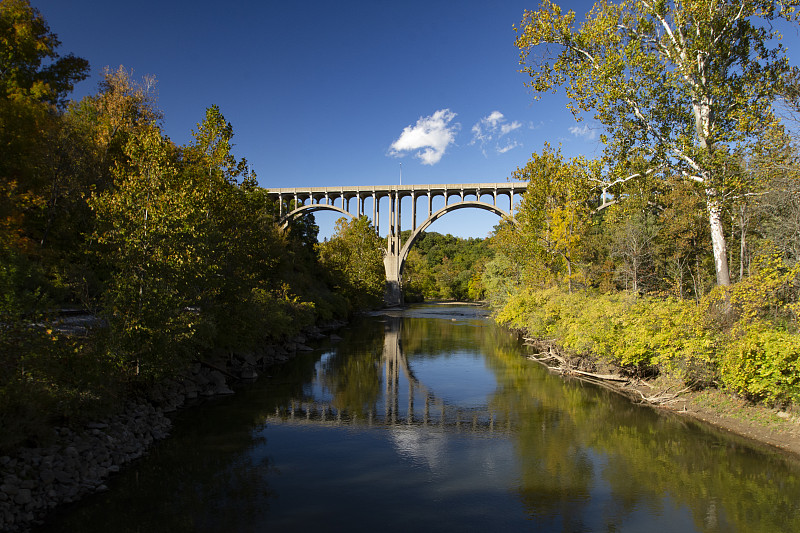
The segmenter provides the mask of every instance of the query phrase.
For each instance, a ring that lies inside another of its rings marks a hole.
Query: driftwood
[[[629,382],[630,379],[619,375],[613,374],[599,374],[582,371],[575,369],[567,371],[570,373],[577,374],[594,378],[606,381],[625,382]]]
[[[668,392],[668,389],[657,394],[649,396],[647,396],[637,389],[631,389],[641,396],[642,401],[652,404],[659,405],[665,405],[679,400],[680,395],[691,390],[687,387],[685,388],[673,393]]]
[[[634,399],[638,396],[642,402],[654,405],[666,405],[680,400],[679,397],[691,389],[688,387],[672,393],[670,389],[658,391],[651,395],[646,395],[636,387],[645,386],[654,390],[654,386],[649,383],[617,374],[602,374],[584,371],[573,368],[571,362],[565,357],[559,354],[558,348],[548,340],[528,338],[524,337],[525,344],[540,349],[540,353],[528,355],[527,359],[540,363],[552,372],[576,377],[616,391],[630,393]],[[555,367],[551,364],[555,362]]]

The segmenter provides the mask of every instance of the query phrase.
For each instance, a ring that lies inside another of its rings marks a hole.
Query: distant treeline
[[[434,232],[424,232],[418,236],[410,251],[403,272],[403,289],[406,302],[412,302],[426,300],[447,300],[470,301],[482,300],[485,293],[482,281],[482,276],[486,263],[494,256],[494,251],[489,247],[486,239],[455,237],[449,234],[444,235]],[[411,231],[402,231],[403,243],[410,235]]]

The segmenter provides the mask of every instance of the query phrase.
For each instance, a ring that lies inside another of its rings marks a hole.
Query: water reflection
[[[311,387],[302,398],[292,398],[285,405],[276,406],[274,415],[266,420],[290,423],[325,423],[376,426],[431,426],[476,432],[483,431],[491,434],[497,431],[509,432],[512,416],[499,417],[497,413],[486,407],[484,395],[480,407],[465,405],[463,400],[448,401],[429,388],[415,375],[405,354],[404,345],[406,341],[416,348],[417,361],[423,368],[427,358],[445,353],[451,357],[460,343],[470,347],[471,353],[481,354],[467,336],[459,337],[459,343],[446,343],[422,353],[419,348],[421,339],[442,338],[431,334],[431,320],[422,318],[404,319],[394,314],[383,317],[383,344],[379,358],[371,348],[359,350],[326,354],[322,359],[317,374],[322,389]],[[493,391],[495,387],[494,375],[481,375],[483,381],[491,381]],[[471,391],[461,389],[462,400],[471,396]],[[457,369],[449,368],[449,374],[457,374]],[[383,395],[378,393],[383,382]],[[330,401],[319,401],[322,396]],[[446,329],[453,327],[448,323]]]
[[[173,438],[162,445],[152,456],[116,479],[111,491],[65,514],[49,531],[228,531],[287,530],[364,531],[532,529],[539,531],[800,531],[800,471],[796,462],[692,422],[635,405],[603,389],[560,379],[522,357],[517,338],[485,320],[485,311],[474,308],[425,306],[365,319],[342,334],[344,341],[297,359],[237,395],[181,414]]]

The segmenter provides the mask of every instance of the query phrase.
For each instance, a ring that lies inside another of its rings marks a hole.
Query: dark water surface
[[[177,414],[172,437],[109,482],[110,490],[59,512],[42,531],[111,532],[396,531],[687,532],[800,532],[800,465],[786,456],[680,418],[635,405],[604,389],[550,375],[542,367],[525,359],[516,337],[492,324],[483,310],[474,307],[425,305],[359,320],[339,333],[344,339],[270,370],[254,384],[238,389],[235,396],[217,399]]]

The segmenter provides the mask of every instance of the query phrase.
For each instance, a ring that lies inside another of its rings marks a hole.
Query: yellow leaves
[[[751,276],[733,286],[730,292],[730,303],[740,319],[737,328],[746,329],[750,323],[770,313],[780,316],[790,314],[797,321],[798,302],[787,301],[785,293],[800,281],[800,263],[795,264],[791,269],[786,265],[779,253],[775,252],[756,257],[753,267],[754,272]]]

